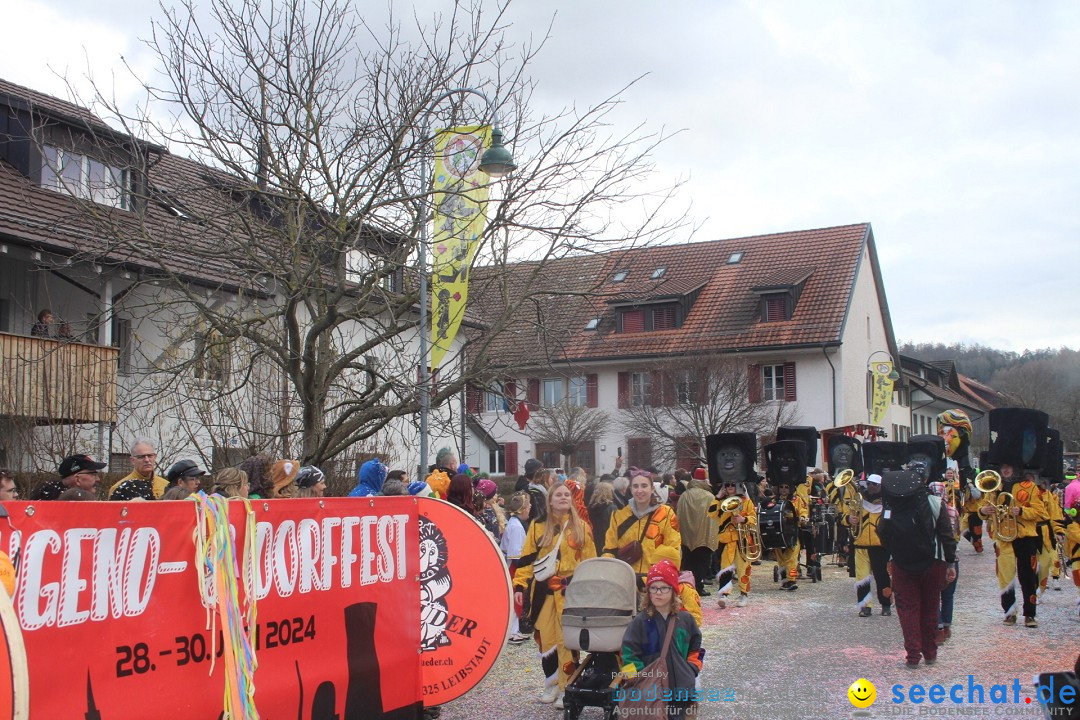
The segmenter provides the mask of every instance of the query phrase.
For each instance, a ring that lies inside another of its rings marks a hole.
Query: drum
[[[774,549],[782,549],[792,547],[796,544],[798,528],[794,508],[790,502],[780,501],[770,507],[763,507],[758,510],[759,529],[761,535],[763,548],[767,550]]]

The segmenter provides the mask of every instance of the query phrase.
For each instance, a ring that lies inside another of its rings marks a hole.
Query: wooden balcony
[[[116,419],[116,388],[118,357],[118,349],[81,343],[0,333],[0,417],[20,418],[42,424],[113,423]]]

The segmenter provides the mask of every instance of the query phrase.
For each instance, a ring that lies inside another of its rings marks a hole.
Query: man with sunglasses
[[[88,455],[79,454],[66,457],[60,464],[58,468],[59,479],[50,480],[40,485],[32,495],[31,500],[37,501],[46,500],[57,500],[64,491],[70,488],[77,488],[94,494],[100,475],[100,471],[106,467],[105,463],[96,462]]]
[[[736,605],[741,608],[746,605],[750,589],[751,563],[739,550],[738,535],[738,525],[753,527],[757,522],[757,513],[754,502],[744,493],[737,495],[738,485],[734,482],[725,479],[714,507],[718,522],[718,552],[720,559],[720,571],[717,578],[718,586],[718,607],[722,609],[727,606],[726,596],[733,591],[733,584],[737,583],[739,595]],[[720,512],[719,505],[727,498],[736,496],[741,497],[741,505],[729,512]]]

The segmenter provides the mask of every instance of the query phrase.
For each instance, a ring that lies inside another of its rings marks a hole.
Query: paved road
[[[962,543],[953,637],[941,648],[937,665],[909,671],[903,664],[902,636],[896,616],[859,618],[854,608],[854,589],[844,569],[826,566],[823,583],[801,582],[797,592],[781,592],[772,581],[772,562],[755,568],[750,605],[745,608],[716,609],[713,598],[704,598],[704,645],[707,649],[702,687],[724,689],[730,699],[703,702],[700,718],[858,718],[846,695],[849,684],[862,677],[876,685],[878,699],[865,717],[1043,717],[1033,698],[1031,682],[1035,672],[1071,670],[1080,650],[1080,621],[1077,617],[1077,589],[1063,581],[1061,591],[1047,590],[1038,610],[1039,629],[1002,625],[992,550],[977,556],[967,543]],[[543,681],[534,645],[507,646],[491,674],[469,695],[442,708],[444,720],[558,718],[561,713],[536,701]],[[893,704],[892,686],[963,684],[962,699],[966,703],[969,683],[984,686],[985,704]],[[1008,704],[990,704],[993,684],[1008,684]],[[601,719],[600,710],[586,708],[581,717],[585,720]],[[1012,704],[1014,679],[1021,681],[1020,704]]]

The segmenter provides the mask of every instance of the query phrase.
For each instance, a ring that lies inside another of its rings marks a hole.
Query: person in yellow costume
[[[799,559],[801,548],[800,542],[796,539],[793,545],[787,548],[775,549],[777,563],[781,570],[781,576],[787,578],[781,585],[781,590],[792,591],[799,589],[796,583],[798,577]],[[797,525],[801,528],[807,526],[809,519],[809,507],[797,493],[793,495],[791,485],[787,483],[780,483],[776,485],[778,502],[790,502],[794,510]]]
[[[604,556],[619,558],[631,565],[638,577],[639,590],[644,590],[644,581],[651,566],[657,562],[656,547],[663,545],[670,546],[681,555],[681,536],[675,510],[668,505],[661,503],[648,474],[638,474],[631,479],[631,498],[626,506],[615,511],[611,516],[602,552]]]
[[[739,526],[753,527],[757,522],[757,512],[753,501],[744,494],[736,494],[738,484],[726,481],[722,486],[718,499],[711,509],[716,515],[718,524],[718,550],[720,554],[720,571],[718,575],[718,607],[724,609],[727,605],[725,598],[732,590],[732,581],[737,581],[740,596],[735,604],[739,607],[744,607],[748,600],[752,565],[738,548],[738,532]],[[739,497],[740,505],[731,511],[725,512],[720,510],[720,504],[728,497]]]
[[[533,522],[529,527],[513,581],[516,606],[523,606],[525,587],[534,579],[530,616],[535,629],[534,637],[538,643],[545,680],[545,687],[540,699],[545,703],[556,702],[559,708],[568,677],[567,667],[572,668],[577,659],[564,645],[561,621],[565,591],[580,561],[597,556],[591,532],[575,510],[571,491],[564,483],[553,485],[547,496],[547,513],[544,521]]]
[[[1055,589],[1061,589],[1057,582],[1060,578],[1061,570],[1057,545],[1064,540],[1064,515],[1060,504],[1056,495],[1048,489],[1047,479],[1041,476],[1036,481],[1047,512],[1047,518],[1036,523],[1041,546],[1038,556],[1038,593],[1040,597],[1045,592],[1051,574],[1055,580]]]
[[[1034,481],[1035,471],[1026,471],[1021,480],[1014,464],[1004,463],[1000,467],[1003,489],[983,495],[983,504],[978,513],[985,518],[995,515],[999,495],[1006,490],[1014,496],[1009,506],[1008,512],[1016,521],[1016,537],[1012,540],[1001,540],[998,522],[994,522],[993,540],[995,544],[996,566],[1005,625],[1016,624],[1018,610],[1022,607],[1026,627],[1038,627],[1036,621],[1038,542],[1037,523],[1048,516],[1041,492]],[[1017,583],[1022,597],[1017,598]]]
[[[683,608],[693,616],[700,628],[702,624],[702,615],[700,594],[696,591],[694,575],[691,571],[681,571],[678,576],[679,581],[677,592]],[[680,561],[679,553],[673,548],[667,545],[660,545],[655,548],[655,556],[662,560],[668,560],[677,568]]]
[[[881,475],[872,474],[867,477],[862,502],[856,513],[845,515],[841,520],[849,529],[854,540],[856,592],[857,609],[861,618],[872,615],[871,579],[876,586],[882,615],[892,615],[892,590],[888,569],[889,551],[882,546],[877,530],[882,515],[881,494]]]

